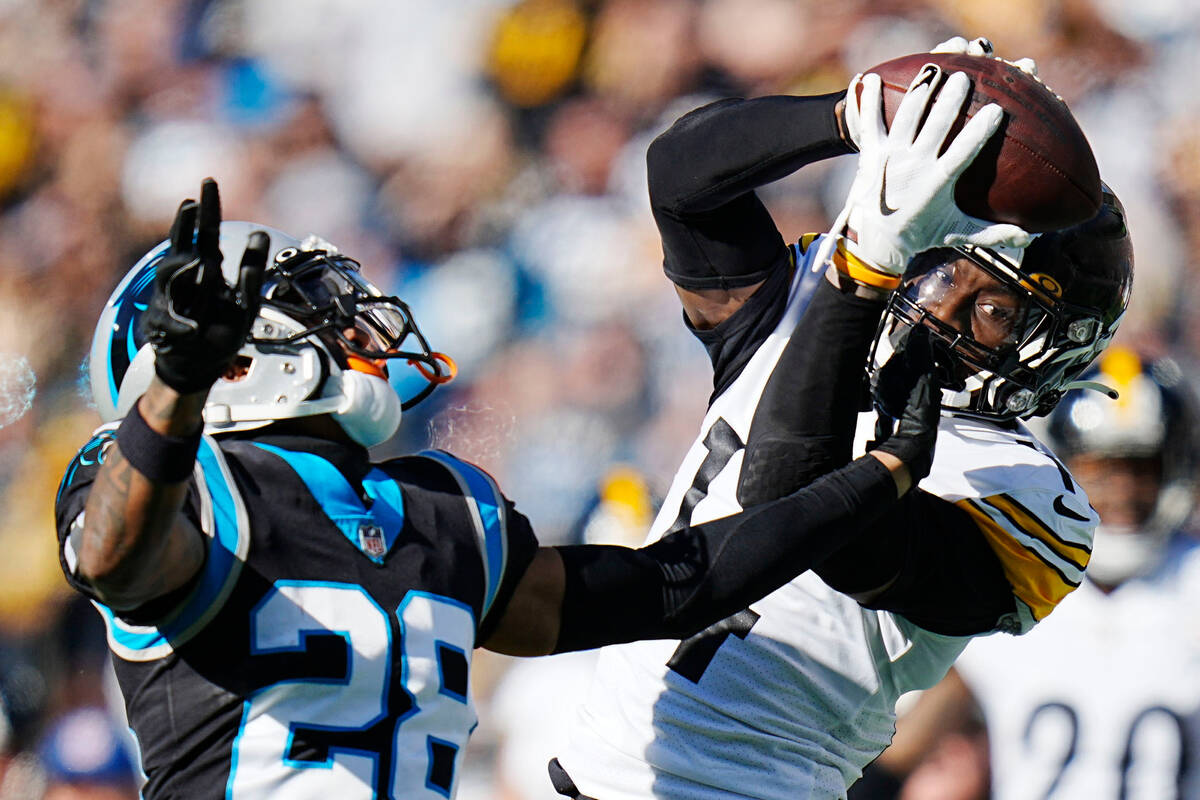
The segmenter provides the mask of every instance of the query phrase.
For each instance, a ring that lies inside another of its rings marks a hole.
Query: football
[[[999,128],[955,185],[955,201],[964,213],[990,221],[1015,224],[1031,232],[1047,232],[1086,221],[1096,214],[1101,204],[1101,184],[1097,164],[1088,141],[1064,102],[1036,77],[1003,60],[986,56],[920,53],[887,61],[867,70],[881,77],[885,120],[889,126],[909,85],[925,64],[935,64],[947,73],[963,71],[971,80],[971,91],[951,134],[956,134],[971,115],[987,103],[995,102],[1006,112]]]

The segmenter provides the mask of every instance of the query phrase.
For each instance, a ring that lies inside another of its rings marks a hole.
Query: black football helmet
[[[914,326],[924,325],[954,363],[947,392],[943,396],[943,407],[956,413],[997,421],[1044,415],[1055,407],[1062,395],[1112,339],[1128,305],[1133,277],[1133,250],[1124,210],[1116,195],[1104,185],[1101,208],[1092,219],[1072,227],[1043,234],[1022,250],[973,247],[940,248],[919,254],[909,264],[899,288],[893,293],[875,336],[867,369],[873,390],[877,388],[879,369],[903,348]],[[987,346],[934,317],[922,304],[923,280],[937,269],[965,257],[1025,299],[1011,336],[1000,346]]]

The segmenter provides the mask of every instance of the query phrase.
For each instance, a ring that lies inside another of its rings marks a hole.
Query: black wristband
[[[191,436],[177,437],[160,434],[148,426],[135,403],[117,430],[117,444],[124,458],[139,472],[154,483],[179,483],[189,478],[192,474],[202,434],[202,427]]]

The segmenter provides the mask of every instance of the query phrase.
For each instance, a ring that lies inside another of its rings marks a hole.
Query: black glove
[[[925,326],[918,326],[906,341],[903,352],[897,354],[880,369],[875,396],[878,412],[875,440],[868,445],[868,449],[890,453],[906,464],[914,485],[928,475],[932,462],[941,409],[941,391],[949,365],[948,356],[929,335]],[[904,405],[898,409],[894,406],[899,397],[904,397]],[[899,419],[893,432],[894,417]]]
[[[261,304],[260,293],[270,241],[266,232],[253,232],[241,258],[237,288],[228,286],[222,274],[222,254],[219,248],[221,213],[217,183],[209,177],[202,184],[200,205],[190,198],[181,204],[170,231],[170,250],[156,268],[155,290],[141,321],[142,334],[154,346],[156,374],[164,383],[182,394],[208,390],[227,369],[245,341]]]

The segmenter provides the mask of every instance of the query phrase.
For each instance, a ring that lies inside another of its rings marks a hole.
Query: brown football
[[[887,61],[867,70],[881,76],[885,120],[890,124],[910,82],[925,64],[938,64],[946,73],[962,71],[971,79],[971,93],[951,133],[956,134],[974,112],[989,102],[998,103],[1005,113],[1000,127],[955,185],[955,201],[963,212],[986,220],[1016,224],[1031,232],[1048,232],[1082,222],[1097,214],[1101,200],[1101,183],[1095,158],[1085,137],[1065,103],[1041,81],[1003,60],[983,56],[919,53]]]

